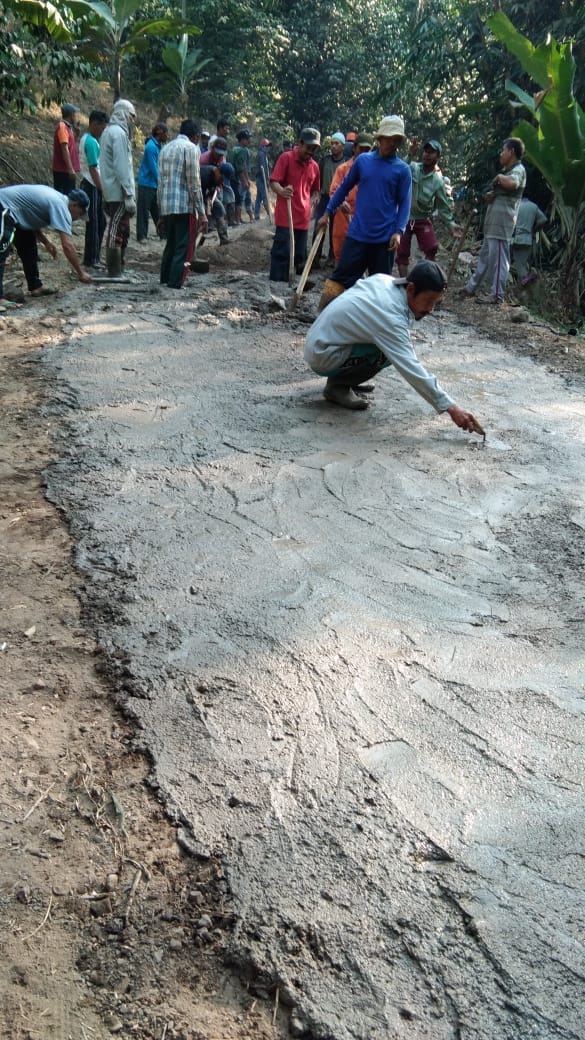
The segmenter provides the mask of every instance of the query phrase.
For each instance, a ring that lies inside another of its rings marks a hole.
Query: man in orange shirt
[[[332,233],[332,243],[335,262],[338,263],[350,222],[354,212],[358,188],[356,185],[351,191],[336,213]],[[336,168],[328,195],[332,196],[350,169],[357,155],[370,151],[373,146],[373,136],[366,133],[360,133],[356,138],[353,144],[353,153],[351,158]]]
[[[297,145],[280,155],[270,176],[270,188],[277,196],[274,216],[275,234],[271,251],[270,281],[287,281],[289,269],[289,228],[287,199],[291,201],[294,236],[294,263],[298,274],[302,271],[306,257],[308,233],[312,205],[318,200],[320,183],[319,167],[313,157],[320,144],[320,131],[309,126],[301,130]]]
[[[76,176],[80,171],[80,163],[78,151],[79,125],[74,119],[75,115],[79,110],[73,105],[68,102],[61,106],[62,118],[57,124],[54,135],[52,167],[54,188],[62,194],[67,195],[76,187]]]

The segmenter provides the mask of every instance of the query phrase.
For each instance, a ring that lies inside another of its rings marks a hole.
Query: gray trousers
[[[486,276],[490,282],[491,294],[494,300],[499,303],[503,302],[510,269],[510,241],[491,238],[484,238],[478,259],[477,267],[474,273],[465,286],[465,291],[469,294],[474,294]]]

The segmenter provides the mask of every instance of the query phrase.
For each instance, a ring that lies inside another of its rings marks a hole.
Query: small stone
[[[43,690],[47,688],[47,684],[41,679],[37,679],[33,684],[33,689],[36,690]]]
[[[197,922],[197,928],[199,929],[206,928],[210,928],[213,923],[211,918],[208,914],[203,914]]]
[[[47,832],[47,837],[52,841],[56,843],[62,843],[64,840],[64,835],[60,832],[52,831]]]
[[[190,891],[188,895],[188,902],[195,906],[200,906],[204,905],[205,900],[203,894],[198,891]]]
[[[125,925],[124,919],[120,917],[117,917],[112,919],[106,923],[106,932],[111,935],[119,935],[124,931]]]
[[[103,987],[105,984],[105,980],[104,976],[102,972],[96,969],[90,972],[88,977],[91,984],[98,987]]]
[[[117,873],[111,873],[107,875],[106,884],[106,889],[108,892],[112,892],[116,890],[119,883],[119,879]]]
[[[15,897],[17,901],[23,904],[28,904],[30,900],[31,895],[31,891],[30,886],[24,884],[20,884],[15,887],[14,891]]]
[[[290,1019],[290,1032],[293,1037],[302,1037],[305,1032],[305,1026],[302,1020],[295,1016]]]
[[[181,940],[177,938],[171,938],[169,944],[170,950],[177,951],[181,949],[183,944]]]
[[[11,970],[13,983],[22,986],[28,986],[29,980],[26,967],[14,965]]]
[[[111,913],[112,909],[112,904],[109,897],[97,900],[93,900],[90,905],[90,909],[92,914],[97,917]]]

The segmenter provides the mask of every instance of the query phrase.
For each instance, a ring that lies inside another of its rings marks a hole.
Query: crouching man
[[[311,326],[306,339],[305,360],[314,371],[328,378],[323,393],[327,401],[352,410],[363,410],[369,405],[362,395],[374,389],[365,382],[391,363],[403,378],[439,413],[447,412],[457,426],[469,432],[484,432],[473,414],[456,405],[418,360],[411,342],[409,324],[413,319],[417,321],[432,313],[434,308],[444,297],[446,278],[440,266],[433,261],[420,261],[413,268],[407,278],[394,278],[385,274],[377,274],[361,281],[332,301]]]

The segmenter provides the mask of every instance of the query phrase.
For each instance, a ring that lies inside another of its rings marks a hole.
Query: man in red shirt
[[[76,176],[80,171],[80,163],[78,151],[79,125],[75,119],[78,109],[70,103],[66,103],[61,106],[62,118],[57,125],[54,134],[52,167],[54,188],[66,196],[76,187]]]
[[[309,126],[301,131],[297,145],[290,150],[282,153],[278,159],[270,176],[270,188],[277,196],[274,216],[275,235],[271,251],[270,281],[287,281],[289,268],[289,229],[287,199],[291,200],[295,250],[294,263],[298,274],[302,271],[306,257],[311,207],[319,198],[320,180],[319,167],[313,157],[320,144],[320,131]]]

